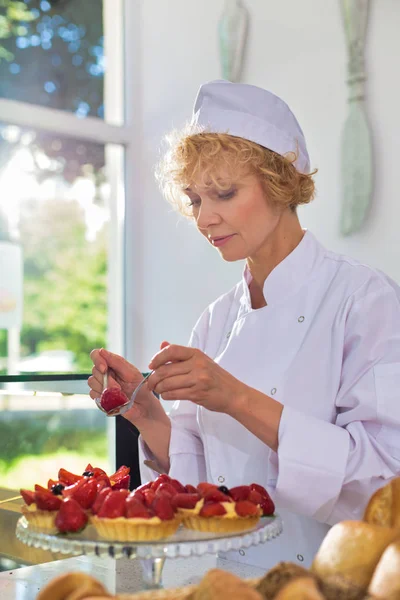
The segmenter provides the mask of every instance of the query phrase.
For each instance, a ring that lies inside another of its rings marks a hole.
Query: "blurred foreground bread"
[[[380,525],[386,527],[391,527],[400,528],[400,477],[397,477],[381,488],[376,491],[371,497],[366,508],[364,515],[364,521],[371,524]]]
[[[315,579],[311,577],[299,577],[286,584],[274,598],[274,600],[325,600],[319,589]]]
[[[215,600],[219,599],[240,600],[262,600],[262,596],[254,589],[251,588],[247,583],[231,573],[218,569],[213,569],[208,571],[190,597],[190,600]]]
[[[37,600],[86,600],[89,598],[96,598],[96,600],[106,600],[111,597],[99,581],[93,577],[84,573],[78,572],[71,572],[59,576],[55,578],[42,589],[37,597]]]
[[[366,592],[374,571],[385,548],[399,536],[399,531],[390,528],[382,527],[359,521],[343,521],[333,526],[326,535],[316,555],[312,565],[312,571],[322,580],[333,576],[339,576]]]
[[[262,577],[256,586],[257,591],[261,594],[264,600],[273,600],[281,589],[283,588],[291,581],[298,578],[308,578],[312,577],[308,570],[294,563],[288,562],[281,562],[268,571],[264,577]]]
[[[381,600],[400,600],[400,540],[387,547],[382,556],[373,575],[368,592],[375,598]]]

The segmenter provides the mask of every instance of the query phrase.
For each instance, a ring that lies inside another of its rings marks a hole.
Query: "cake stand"
[[[154,589],[162,587],[161,582],[162,570],[166,558],[180,558],[198,556],[211,553],[225,552],[245,548],[272,540],[282,532],[282,521],[279,515],[268,517],[263,517],[253,529],[244,532],[231,534],[218,534],[197,532],[180,527],[176,533],[164,540],[159,540],[151,542],[119,542],[100,538],[94,528],[90,525],[82,532],[78,534],[48,534],[36,531],[30,527],[25,517],[21,517],[18,521],[16,529],[16,537],[22,542],[27,545],[57,553],[72,555],[93,555],[103,557],[138,559],[141,563],[145,585],[149,589]]]

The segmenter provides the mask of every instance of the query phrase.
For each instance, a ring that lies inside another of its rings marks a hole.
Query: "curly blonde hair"
[[[297,171],[293,164],[298,156],[293,152],[284,157],[249,140],[224,133],[215,133],[204,131],[195,131],[190,127],[180,131],[173,131],[166,139],[169,147],[156,172],[162,191],[169,202],[182,214],[189,217],[192,215],[185,189],[195,184],[205,188],[214,187],[221,191],[229,189],[238,178],[248,175],[255,175],[259,178],[268,199],[275,206],[288,207],[295,211],[298,205],[310,203],[315,196],[315,184],[313,178],[317,170],[309,174],[303,174]]]

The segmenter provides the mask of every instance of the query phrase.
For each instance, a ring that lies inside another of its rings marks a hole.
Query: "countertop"
[[[40,589],[56,576],[66,572],[79,571],[90,574],[102,582],[110,593],[114,594],[138,592],[144,588],[140,565],[137,560],[102,558],[82,556],[50,562],[34,566],[20,568],[13,571],[0,573],[0,600],[35,600]],[[219,558],[215,555],[207,555],[202,557],[175,559],[167,559],[163,571],[163,586],[167,588],[180,586],[198,582],[209,569],[217,567],[234,573],[243,578],[250,578],[261,577],[265,572],[261,569]]]

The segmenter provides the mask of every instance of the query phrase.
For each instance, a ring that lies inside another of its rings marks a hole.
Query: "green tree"
[[[19,36],[26,36],[28,32],[27,24],[35,20],[35,17],[24,2],[16,0],[0,0],[0,7],[1,11],[0,16],[0,40],[5,40]],[[10,62],[14,59],[14,53],[2,43],[0,43],[0,64],[2,60]]]
[[[25,353],[29,354],[51,349],[63,349],[73,351],[76,358],[76,369],[87,370],[90,366],[89,352],[94,347],[105,344],[107,320],[107,267],[105,235],[103,230],[91,243],[85,238],[86,228],[82,211],[77,202],[53,199],[41,203],[32,202],[25,206],[21,212],[20,232],[24,255],[24,324],[21,336],[21,342]]]

